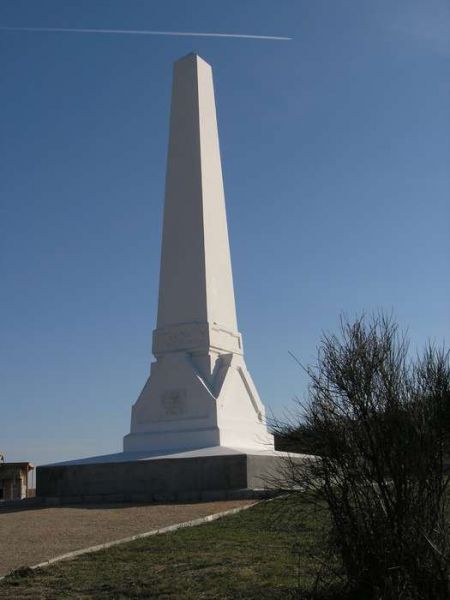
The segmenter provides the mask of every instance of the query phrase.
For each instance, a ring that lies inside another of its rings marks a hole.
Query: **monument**
[[[176,61],[174,68],[160,275],[157,327],[153,335],[153,352],[157,361],[151,365],[151,374],[132,411],[131,433],[124,439],[124,451],[160,451],[220,446],[256,449],[273,447],[273,438],[266,432],[264,409],[244,361],[242,340],[237,325],[213,85],[211,67],[195,53]]]
[[[274,451],[273,438],[266,428],[264,407],[244,361],[242,338],[238,331],[232,275],[212,75],[211,67],[195,53],[176,61],[174,68],[166,181],[157,324],[153,334],[153,353],[156,360],[151,365],[150,375],[132,410],[130,433],[124,437],[123,452],[37,467],[37,495],[72,500],[123,500],[202,499],[226,496],[267,487],[269,474],[280,467],[285,454]]]

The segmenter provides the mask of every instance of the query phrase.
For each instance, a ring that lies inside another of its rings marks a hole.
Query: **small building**
[[[28,483],[28,475],[35,467],[29,462],[4,462],[2,454],[0,456],[0,501],[19,500],[27,497],[29,488]]]

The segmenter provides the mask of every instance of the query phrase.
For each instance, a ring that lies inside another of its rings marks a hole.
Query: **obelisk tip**
[[[174,63],[176,64],[185,61],[196,61],[194,62],[200,61],[210,66],[205,59],[202,58],[198,53],[194,52],[191,52],[186,55],[182,57],[181,57]]]

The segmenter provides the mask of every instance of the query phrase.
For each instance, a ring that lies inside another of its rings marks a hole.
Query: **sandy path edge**
[[[10,550],[14,546],[13,558],[0,561],[0,568],[3,573],[0,577],[0,581],[15,569],[25,566],[34,569],[43,567],[84,554],[94,552],[131,541],[209,522],[254,506],[255,501],[235,501],[233,502],[217,502],[186,505],[158,505],[115,507],[94,509],[78,508],[59,508],[36,510],[26,510],[28,523],[22,524],[19,538],[8,544]],[[8,529],[14,529],[23,516],[23,512],[9,514],[10,520]],[[50,522],[52,525],[51,534],[47,536],[46,545],[42,544],[41,533]],[[90,544],[85,534],[86,529],[90,529],[95,535],[90,539],[101,543]],[[116,537],[112,535],[112,531],[128,532],[132,535]],[[25,527],[34,518],[35,527],[30,529]],[[0,556],[7,557],[5,550],[0,545]],[[0,516],[0,532],[3,532],[1,524],[7,514]],[[141,520],[143,515],[147,516],[148,528]],[[77,518],[69,521],[73,512]],[[78,534],[81,528],[83,544]],[[55,516],[59,527],[54,527]],[[10,538],[4,535],[3,540]]]

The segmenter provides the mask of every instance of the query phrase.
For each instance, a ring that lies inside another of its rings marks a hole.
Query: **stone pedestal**
[[[281,474],[290,460],[301,461],[305,458],[300,454],[292,460],[286,453],[271,451],[249,453],[230,448],[216,447],[161,456],[148,457],[141,453],[124,453],[57,464],[38,468],[37,485],[40,497],[49,499],[56,498],[63,502],[127,502],[194,501],[261,496],[283,485]]]

